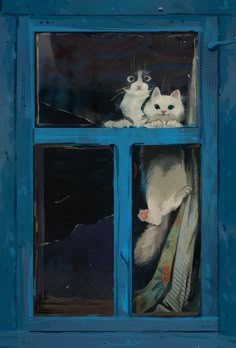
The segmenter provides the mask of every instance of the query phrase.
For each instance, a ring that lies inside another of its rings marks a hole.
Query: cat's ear
[[[180,89],[176,89],[176,90],[172,92],[170,96],[176,99],[182,100],[181,99],[181,94],[179,90]]]
[[[161,92],[159,88],[157,87],[156,86],[152,93],[152,98],[155,98],[161,95]]]

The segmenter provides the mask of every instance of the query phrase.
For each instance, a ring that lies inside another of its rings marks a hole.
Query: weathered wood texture
[[[15,208],[15,134],[14,125],[15,97],[14,93],[15,85],[15,46],[16,24],[15,17],[0,17],[0,50],[1,54],[0,65],[1,76],[0,83],[0,93],[1,97],[0,110],[0,237],[0,330],[7,331],[16,329],[16,305],[15,301],[16,259]],[[220,331],[227,335],[235,335],[236,317],[236,284],[235,280],[236,248],[236,216],[234,210],[236,206],[236,187],[235,183],[236,169],[235,153],[236,145],[236,109],[235,98],[236,80],[235,76],[236,66],[236,45],[220,47],[220,88],[219,111],[219,204],[220,226],[220,283],[219,287],[220,311]],[[53,0],[43,4],[37,1],[29,0],[21,0],[15,1],[3,0],[2,14],[30,14],[38,16],[89,14],[93,15],[152,14],[162,15],[171,14],[236,14],[236,0],[195,0],[183,1],[169,0],[156,2],[151,0],[131,2],[103,0],[99,2],[89,1],[84,2],[63,0],[59,1]],[[167,333],[163,334],[152,333],[120,334],[50,333],[23,333],[19,334],[15,333],[0,336],[0,347],[23,347],[27,345],[35,348],[44,346],[49,347],[82,347],[119,346],[127,347],[135,345],[141,347],[172,347],[177,344],[183,348],[202,347],[235,347],[236,343],[233,339],[212,333],[176,334]],[[221,40],[234,40],[236,29],[236,17],[221,17],[220,22]],[[39,143],[47,138],[47,132],[38,131],[35,138]],[[69,133],[68,140],[73,135]]]
[[[33,143],[32,134],[34,119],[33,121],[34,107],[34,85],[32,80],[28,76],[33,76],[35,68],[33,62],[34,61],[32,42],[27,35],[28,29],[28,23],[20,19],[18,23],[17,40],[17,71],[16,106],[16,150],[17,154],[16,161],[16,213],[17,235],[19,246],[17,254],[17,280],[16,285],[17,307],[17,320],[18,328],[22,330],[23,318],[33,311],[33,233],[34,229],[33,214]]]
[[[151,348],[171,348],[175,347],[188,348],[234,348],[236,344],[236,340],[229,337],[219,335],[215,333],[182,333],[178,334],[170,333],[166,334],[154,333],[130,333],[89,333],[48,333],[44,333],[28,333],[8,334],[0,336],[0,347],[15,347],[19,348],[30,347],[39,348],[43,347],[48,348],[54,347],[61,348],[67,347],[74,348],[83,347],[83,348],[112,347],[137,347],[142,348],[146,347]]]
[[[76,15],[80,14],[103,15],[115,15],[136,14],[140,15],[155,14],[159,15],[176,14],[236,14],[236,5],[235,0],[187,0],[183,1],[175,0],[159,0],[155,1],[151,0],[138,0],[134,1],[118,0],[103,0],[99,1],[89,0],[85,1],[71,0],[54,0],[42,2],[33,0],[16,0],[18,1],[3,0],[2,8],[3,14],[30,14],[39,16],[40,15]]]
[[[219,215],[220,225],[220,289],[219,295],[220,301],[220,312],[221,330],[226,333],[236,336],[236,278],[235,274],[236,256],[236,216],[235,212],[236,204],[236,186],[235,182],[236,174],[236,163],[235,159],[236,141],[236,102],[235,94],[236,86],[236,45],[225,46],[220,48],[220,70],[219,127],[219,162],[220,178],[219,187],[220,191],[219,198],[219,207],[220,211]],[[235,37],[236,27],[236,17],[229,18],[221,18],[220,22],[221,36],[221,40],[228,40]]]
[[[51,143],[74,143],[79,142],[85,144],[99,144],[108,145],[114,142],[118,144],[129,146],[135,143],[143,143],[147,145],[162,144],[166,145],[175,144],[180,144],[197,143],[201,142],[198,128],[189,128],[181,128],[165,129],[165,132],[159,129],[150,129],[140,128],[137,134],[137,129],[133,128],[125,130],[125,134],[121,129],[107,129],[103,128],[98,131],[93,129],[66,128],[68,129],[53,128],[49,129],[45,128],[36,128],[34,134],[34,140],[36,144]]]
[[[1,74],[0,83],[0,306],[2,315],[0,315],[0,330],[5,330],[14,329],[16,321],[15,304],[15,288],[16,266],[16,245],[15,222],[15,128],[14,122],[15,100],[15,56],[16,22],[14,17],[0,17],[0,70]]]
[[[218,323],[217,318],[212,317],[204,318],[193,317],[169,318],[163,318],[133,317],[129,318],[121,317],[118,319],[95,317],[80,318],[76,317],[52,317],[37,317],[28,321],[25,325],[25,330],[51,332],[49,331],[68,332],[106,332],[131,332],[135,333],[140,332],[177,332],[218,332]],[[120,301],[121,305],[122,301]]]
[[[200,120],[202,128],[201,166],[201,221],[201,241],[202,245],[201,252],[201,285],[202,289],[201,308],[202,315],[218,315],[217,297],[218,279],[218,264],[217,266],[218,255],[217,251],[218,247],[218,224],[217,220],[218,216],[218,193],[217,189],[218,183],[218,170],[217,166],[218,146],[218,141],[217,136],[218,132],[217,115],[218,111],[217,106],[218,99],[217,94],[218,79],[217,72],[217,52],[209,51],[207,46],[209,42],[217,40],[217,17],[212,17],[208,19],[204,29],[203,43],[202,45],[200,67],[200,101],[199,105],[200,113]]]

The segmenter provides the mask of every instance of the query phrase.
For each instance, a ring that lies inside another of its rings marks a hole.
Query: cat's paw
[[[163,124],[161,120],[158,120],[144,124],[144,127],[149,128],[162,128],[163,126]]]
[[[145,125],[146,120],[142,120],[140,121],[136,121],[134,124],[134,126],[139,128],[140,127],[144,127]]]
[[[186,185],[179,191],[171,196],[167,201],[163,203],[162,208],[162,214],[165,215],[166,215],[175,210],[180,206],[185,198],[191,193],[193,187]]]
[[[127,120],[124,119],[124,120],[115,121],[113,125],[113,128],[130,128],[132,125],[132,123]]]
[[[127,120],[120,120],[118,121],[107,121],[104,123],[104,127],[111,128],[128,128],[132,126],[132,123]]]
[[[140,209],[138,216],[138,217],[140,221],[149,223],[153,225],[159,226],[161,224],[162,220],[162,215],[156,211],[154,215],[151,213],[149,209],[145,209],[145,210]]]
[[[149,211],[148,209],[142,210],[140,209],[138,216],[139,219],[144,222],[145,221],[146,221],[148,217]]]
[[[176,194],[175,197],[176,200],[180,199],[182,200],[189,196],[189,195],[192,191],[192,187],[188,185],[187,184],[184,188],[183,186],[183,190],[182,188],[181,191]]]
[[[104,123],[104,127],[109,128],[113,128],[114,126],[113,127],[114,121],[107,121]]]
[[[169,120],[171,121],[167,121],[165,125],[165,127],[171,128],[175,128],[182,127],[182,124],[175,120]]]

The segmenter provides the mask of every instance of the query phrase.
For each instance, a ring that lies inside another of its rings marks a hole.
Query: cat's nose
[[[165,114],[166,112],[166,110],[162,110],[162,114]]]
[[[137,89],[140,90],[141,90],[142,86],[143,85],[137,85]]]

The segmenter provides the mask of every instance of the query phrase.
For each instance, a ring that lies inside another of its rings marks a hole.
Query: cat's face
[[[149,87],[149,83],[151,79],[151,78],[147,71],[143,70],[139,70],[135,73],[127,77],[127,82],[128,80],[129,85],[125,90],[126,93],[133,96],[140,96],[140,97],[149,95],[150,91]]]
[[[160,89],[157,86],[153,91],[150,99],[147,103],[144,108],[144,112],[150,119],[155,120],[159,120],[166,121],[173,120],[182,121],[184,114],[184,107],[181,98],[180,90],[176,90],[169,95],[161,95]]]

